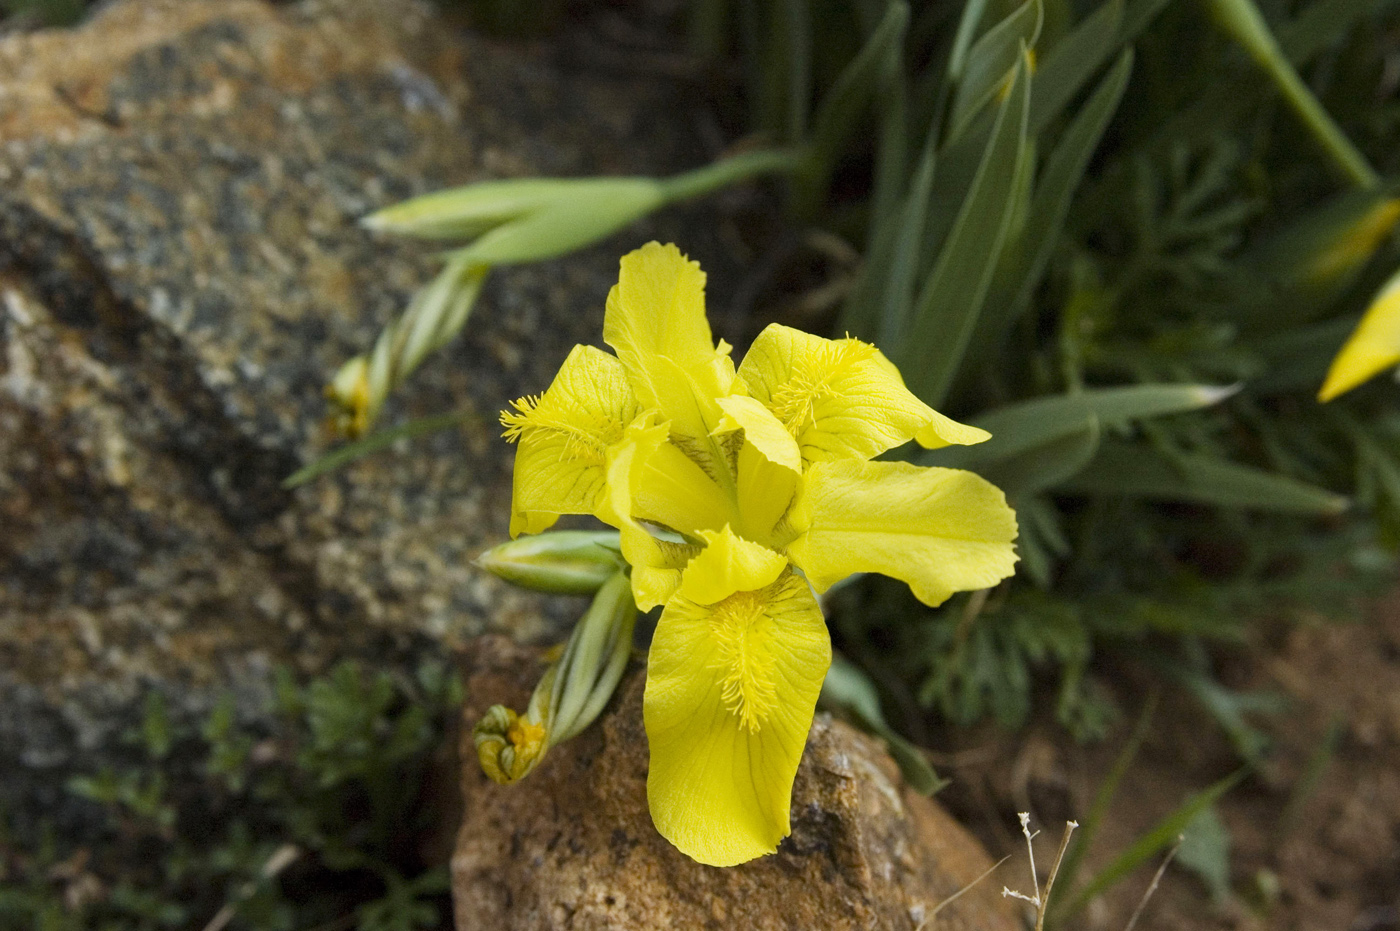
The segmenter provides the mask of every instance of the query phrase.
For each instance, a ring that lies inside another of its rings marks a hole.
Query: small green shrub
[[[364,931],[413,931],[446,926],[447,867],[424,861],[423,843],[441,830],[442,813],[425,791],[451,762],[449,736],[463,696],[458,678],[446,664],[425,662],[413,676],[370,670],[348,660],[303,685],[284,669],[277,673],[269,707],[240,708],[232,694],[223,695],[201,722],[174,721],[159,691],[147,692],[140,722],[127,735],[132,761],[71,778],[68,791],[90,803],[102,827],[99,841],[78,848],[64,847],[50,834],[38,837],[0,835],[0,926],[58,930],[139,931],[213,926],[274,931],[326,926]]]

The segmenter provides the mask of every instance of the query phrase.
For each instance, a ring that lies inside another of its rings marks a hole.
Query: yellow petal
[[[506,438],[519,443],[514,467],[511,536],[547,530],[562,514],[594,514],[605,483],[608,451],[621,440],[627,427],[639,414],[639,405],[618,359],[590,346],[576,346],[562,365],[549,389],[541,397],[516,400],[516,412],[502,412]]]
[[[829,340],[773,323],[759,335],[737,371],[752,396],[769,408],[798,442],[805,463],[839,459],[868,459],[912,439],[929,448],[981,442],[990,436],[985,431],[950,420],[923,403],[906,388],[898,371],[875,347],[854,339]]]
[[[797,537],[788,545],[788,553],[820,593],[853,572],[876,572],[906,581],[921,602],[938,605],[954,592],[987,588],[1012,574],[1016,558],[1012,544],[1017,534],[1016,517],[999,489],[978,476],[962,470],[917,467],[907,463],[846,461],[817,462],[806,472],[789,518]]]
[[[788,558],[758,544],[736,536],[728,525],[719,532],[708,531],[701,534],[707,545],[686,567],[678,593],[687,600],[703,605],[712,605],[739,591],[752,591],[763,588],[772,583],[787,566]]]
[[[796,472],[801,470],[801,452],[795,440],[782,423],[758,399],[741,396],[730,396],[717,399],[717,404],[724,413],[719,425],[720,430],[744,430],[747,440],[768,460]]]
[[[799,473],[773,462],[765,456],[750,442],[745,442],[739,450],[735,467],[737,508],[738,517],[734,525],[742,536],[771,547],[777,547],[775,529],[787,514],[801,478]]]
[[[714,605],[700,605],[677,593],[663,612],[649,653],[644,716],[650,751],[647,797],[656,829],[682,852],[704,864],[729,867],[772,852],[788,831],[792,786],[811,723],[816,700],[831,659],[829,635],[807,582],[786,571],[762,590],[735,592]]]
[[[669,442],[664,442],[650,453],[642,469],[632,481],[632,516],[662,525],[683,535],[696,536],[703,530],[716,530],[736,520],[733,502],[696,462]]]
[[[1358,386],[1383,370],[1400,362],[1400,272],[1396,272],[1387,282],[1373,300],[1356,329],[1333,361],[1319,395],[1319,401],[1326,402]]]
[[[738,518],[734,525],[744,537],[769,544],[774,526],[786,513],[795,492],[802,465],[801,453],[796,441],[777,418],[757,399],[741,396],[720,398],[718,404],[724,412],[719,429],[742,430],[745,441],[740,448],[735,464],[736,491]]]
[[[670,425],[655,422],[656,412],[649,412],[630,424],[623,439],[610,450],[607,465],[606,493],[600,501],[596,516],[619,529],[621,552],[632,568],[631,577],[634,599],[639,608],[644,611],[665,603],[680,584],[681,571],[691,557],[701,551],[699,546],[659,539],[648,531],[635,519],[633,490],[640,482],[650,460],[666,443]]]
[[[695,397],[710,399],[730,393],[734,370],[727,357],[727,347],[717,351],[705,313],[704,302],[705,276],[697,263],[687,260],[674,245],[652,242],[622,257],[619,281],[609,293],[604,324],[604,340],[615,349],[643,406],[658,408],[676,432],[699,437],[713,427],[695,416],[689,388],[677,383],[673,367],[685,373],[695,384]]]

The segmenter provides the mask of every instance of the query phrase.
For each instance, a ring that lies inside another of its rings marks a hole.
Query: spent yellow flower
[[[950,420],[917,399],[878,348],[854,339],[829,340],[775,324],[762,332],[736,370],[725,343],[715,344],[704,312],[704,273],[674,246],[651,243],[622,258],[620,280],[608,297],[603,337],[617,354],[576,346],[544,395],[519,400],[502,418],[507,437],[517,443],[511,534],[542,532],[564,514],[591,514],[617,529],[634,599],[642,610],[664,605],[649,654],[643,713],[650,746],[648,802],[658,831],[683,852],[703,863],[727,867],[772,852],[788,833],[791,788],[832,653],[817,595],[852,573],[877,572],[905,581],[921,601],[936,606],[953,593],[989,587],[1013,573],[1016,520],[999,489],[969,472],[870,460],[913,439],[928,448],[985,441],[986,432]]]

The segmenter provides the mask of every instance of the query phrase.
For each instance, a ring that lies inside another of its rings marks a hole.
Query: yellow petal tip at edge
[[[1396,272],[1379,291],[1356,328],[1333,361],[1317,399],[1325,403],[1357,387],[1385,369],[1400,362],[1400,272]]]

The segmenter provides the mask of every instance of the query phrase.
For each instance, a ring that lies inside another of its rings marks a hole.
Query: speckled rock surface
[[[934,907],[992,866],[986,851],[937,804],[902,787],[894,764],[876,742],[822,713],[814,723],[794,787],[792,832],[775,854],[729,870],[701,866],[678,852],[655,833],[646,804],[647,748],[640,707],[645,677],[636,663],[607,711],[585,734],[553,750],[526,780],[508,788],[493,784],[474,767],[463,767],[465,815],[452,864],[454,902],[458,931],[654,931],[658,929],[741,929],[757,931],[918,931],[1019,931],[1017,907],[1001,897],[993,876],[933,916]],[[469,700],[464,719],[463,757],[472,758],[471,723],[494,701],[522,708],[541,669],[536,653],[518,648],[504,638],[486,637],[467,655]]]
[[[618,255],[653,236],[676,240],[721,273],[724,253],[676,213],[570,259],[494,274],[465,339],[425,367],[386,412],[385,421],[461,409],[479,415],[465,426],[367,460],[292,493],[279,481],[326,448],[321,387],[340,362],[365,348],[434,269],[428,247],[378,240],[355,225],[366,212],[409,195],[478,179],[529,174],[669,172],[703,161],[675,86],[573,70],[543,47],[497,45],[472,36],[415,0],[351,0],[276,6],[246,0],[129,0],[107,5],[82,29],[0,39],[0,807],[62,819],[67,774],[96,766],[132,720],[142,689],[162,690],[176,715],[198,715],[222,688],[255,698],[275,663],[313,674],[344,655],[398,664],[494,628],[528,641],[557,633],[564,609],[504,587],[470,568],[471,557],[507,532],[510,451],[499,439],[494,413],[514,396],[543,389],[573,342],[596,340]]]

